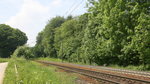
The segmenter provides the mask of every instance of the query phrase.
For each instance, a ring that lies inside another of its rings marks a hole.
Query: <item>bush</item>
[[[13,54],[12,57],[22,57],[26,59],[30,59],[35,57],[34,56],[32,52],[32,48],[27,46],[21,46],[17,48]]]

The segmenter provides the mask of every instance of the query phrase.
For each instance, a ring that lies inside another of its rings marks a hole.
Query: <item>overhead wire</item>
[[[71,9],[71,13],[70,11],[69,15],[75,11],[83,2],[85,0],[81,0],[81,2],[77,5],[76,6],[72,11]]]
[[[68,15],[70,9],[71,10],[76,4],[76,1],[74,1],[74,2],[69,9],[69,10],[68,10],[64,13],[64,17],[66,15]]]
[[[79,4],[75,5],[75,2],[69,11],[67,11],[67,13],[65,15],[71,15],[71,13],[73,13],[83,3],[84,0],[81,0],[81,2]],[[70,11],[70,12],[69,12]]]

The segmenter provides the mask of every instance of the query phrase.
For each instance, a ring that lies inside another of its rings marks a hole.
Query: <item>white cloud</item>
[[[44,26],[46,22],[48,17],[50,16],[49,13],[50,10],[49,7],[44,6],[35,0],[24,0],[24,3],[21,9],[16,15],[11,17],[6,23],[7,24],[13,27],[18,28],[26,33],[29,39],[28,43],[31,44],[31,43],[35,44],[35,37],[37,36],[38,32],[40,32]]]
[[[62,1],[63,0],[54,0],[52,3],[52,5],[56,6],[60,6]]]
[[[57,16],[55,15],[59,15],[68,16],[64,14],[71,5],[72,0],[8,0],[9,3],[14,3],[16,1],[22,1],[19,4],[21,5],[21,9],[20,6],[15,8],[20,8],[19,12],[17,11],[16,15],[11,17],[11,18],[8,19],[5,23],[15,28],[19,28],[19,29],[27,34],[29,41],[28,39],[28,43],[31,47],[32,46],[35,44],[37,34],[41,31],[43,30],[44,26],[45,26],[47,21],[52,17]],[[47,2],[46,4],[42,2]],[[10,10],[11,12],[14,10]],[[76,15],[78,14],[73,14]]]

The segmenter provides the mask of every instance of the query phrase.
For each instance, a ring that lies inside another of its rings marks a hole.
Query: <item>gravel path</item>
[[[2,84],[4,76],[5,70],[8,64],[7,62],[5,63],[0,63],[0,84]]]

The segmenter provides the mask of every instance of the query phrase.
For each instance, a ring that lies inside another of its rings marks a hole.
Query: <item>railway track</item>
[[[135,71],[123,70],[108,68],[104,67],[100,67],[98,68],[94,66],[86,66],[74,64],[62,63],[57,62],[41,61],[35,61],[46,65],[52,65],[60,68],[66,70],[70,71],[84,75],[91,77],[95,79],[97,79],[101,81],[102,83],[103,84],[150,84],[150,82],[149,71],[148,73],[146,72],[139,72]]]
[[[86,65],[86,67],[92,68],[101,69],[109,71],[113,71],[118,73],[122,73],[126,74],[135,75],[146,77],[150,78],[150,72],[142,71],[131,70],[119,69],[112,68],[108,67],[98,66],[92,66]],[[82,66],[82,65],[81,64],[81,66]]]

